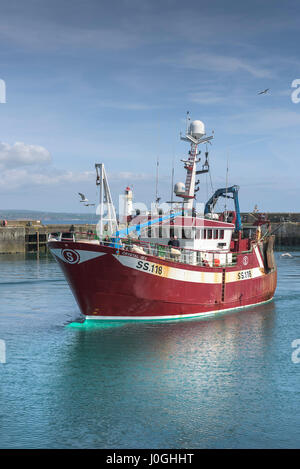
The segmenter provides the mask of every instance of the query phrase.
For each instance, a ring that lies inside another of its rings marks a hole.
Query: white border
[[[98,257],[106,255],[106,253],[100,252],[88,251],[90,250],[73,249],[72,247],[68,248],[50,248],[51,253],[68,264],[73,265],[80,264],[82,263]],[[71,262],[66,259],[63,254],[64,251],[72,251],[78,256],[78,260],[75,262]]]
[[[173,267],[163,264],[153,262],[139,258],[125,255],[120,255],[112,254],[122,265],[146,274],[158,276],[162,278],[200,284],[222,284],[222,271],[217,271],[209,272],[201,270],[190,270],[177,267]],[[247,268],[249,269],[226,271],[225,283],[238,282],[244,280],[249,280],[266,275],[262,272],[260,267]],[[142,262],[148,264],[149,267],[147,271],[137,267],[138,262]],[[149,268],[153,266],[162,267],[162,273],[158,275],[157,270]],[[241,273],[245,273],[245,276],[237,277]],[[251,271],[251,277],[246,275]]]
[[[264,268],[264,264],[262,259],[261,254],[259,250],[258,245],[255,245],[254,249],[257,259],[259,263],[260,268]]]

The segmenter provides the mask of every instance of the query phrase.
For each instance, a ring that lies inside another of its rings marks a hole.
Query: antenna
[[[159,171],[159,160],[160,142],[160,123],[159,121],[158,130],[158,152],[156,166],[156,188],[155,197],[155,201],[156,207],[160,200],[160,197],[158,197],[158,189]]]
[[[174,183],[174,155],[173,157],[172,165],[171,180],[171,204],[173,204],[173,199]]]
[[[174,201],[174,190],[175,192],[174,183],[174,164],[175,156],[174,145],[173,143],[172,152],[173,156],[172,161],[171,180],[171,200],[170,200],[165,203],[171,204],[171,210],[173,210],[173,204],[178,204],[178,201]]]
[[[227,155],[227,160],[226,177],[226,183],[225,200],[225,204],[224,208],[225,216],[225,221],[227,221],[227,206],[226,202],[227,200],[228,184],[228,157]]]
[[[159,157],[157,157],[156,170],[156,186],[155,201],[156,205],[159,201],[160,199],[158,196],[158,185],[159,169]]]
[[[186,134],[188,134],[189,128],[189,124],[190,120],[189,113],[190,115],[189,111],[187,111],[186,120]]]

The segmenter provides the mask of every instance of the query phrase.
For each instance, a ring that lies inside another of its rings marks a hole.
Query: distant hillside
[[[52,212],[42,211],[20,210],[0,210],[0,220],[4,219],[11,220],[15,220],[19,219],[26,220],[40,220],[42,224],[54,224],[58,223],[73,224],[82,224],[86,223],[91,224],[95,224],[99,221],[99,217],[94,213],[72,213]]]

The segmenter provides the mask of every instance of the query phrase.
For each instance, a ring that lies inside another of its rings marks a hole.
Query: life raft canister
[[[258,242],[261,238],[261,227],[259,226],[258,225],[256,234],[257,240]]]

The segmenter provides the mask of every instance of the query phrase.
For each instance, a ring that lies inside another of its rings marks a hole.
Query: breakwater
[[[6,226],[0,226],[0,254],[13,254],[18,253],[43,252],[47,252],[47,243],[49,234],[54,233],[73,231],[77,233],[86,233],[89,231],[95,231],[97,225],[79,224],[70,225],[68,224],[56,224],[42,225],[39,221],[33,220],[8,220]]]
[[[8,254],[38,252],[47,252],[47,243],[49,234],[53,233],[73,231],[77,233],[86,233],[89,231],[95,231],[97,225],[87,224],[76,224],[72,225],[66,224],[55,224],[43,225],[40,221],[34,220],[8,220],[6,226],[0,226],[0,254]],[[271,230],[276,231],[275,244],[275,248],[280,249],[285,247],[300,246],[300,213],[271,213],[266,214],[271,222]],[[256,214],[242,213],[242,220],[244,225],[250,225],[254,223]]]
[[[275,237],[275,248],[280,249],[286,247],[300,246],[300,213],[276,212],[272,213],[268,213],[266,214],[271,223],[271,231],[274,231]],[[243,224],[250,225],[254,223],[256,218],[258,214],[242,213],[241,215]]]

